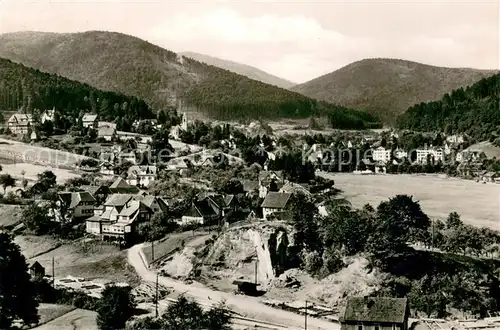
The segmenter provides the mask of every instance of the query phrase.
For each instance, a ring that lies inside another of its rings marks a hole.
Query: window
[[[357,326],[357,330],[363,330],[364,328],[362,324],[358,324]]]
[[[400,327],[398,325],[394,324],[393,323],[392,330],[400,330]]]
[[[376,324],[374,326],[374,330],[380,330],[380,325]]]

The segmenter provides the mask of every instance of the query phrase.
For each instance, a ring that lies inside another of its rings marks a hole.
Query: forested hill
[[[79,111],[92,111],[98,113],[102,119],[112,121],[118,118],[128,117],[131,121],[140,118],[151,118],[153,114],[144,100],[114,92],[108,92],[100,90],[85,84],[52,74],[42,72],[8,60],[0,58],[0,110],[10,110],[15,111],[22,109],[28,114],[34,109],[42,110],[55,108],[63,114],[78,117]]]
[[[183,52],[178,54],[186,57],[191,58],[199,62],[201,62],[221,68],[225,69],[230,71],[247,77],[265,83],[287,89],[296,84],[287,80],[270,74],[264,71],[246,64],[239,63],[210,56],[202,54],[191,52]]]
[[[135,37],[119,33],[96,31],[65,34],[34,32],[11,33],[0,35],[0,56],[49,72],[55,73],[99,88],[136,96],[145,100],[151,106],[158,109],[179,105],[179,99],[188,110],[201,112],[214,118],[223,120],[263,118],[274,119],[285,117],[307,117],[315,115],[332,115],[336,118],[335,125],[340,128],[360,128],[379,125],[365,122],[376,122],[373,117],[360,112],[317,101],[297,93],[263,83],[229,71],[192,60]]]
[[[386,123],[392,124],[397,116],[414,104],[438,100],[445,93],[463,86],[468,85],[498,72],[465,68],[450,68],[434,66],[405,60],[384,58],[375,59],[366,59],[352,63],[333,72],[299,85],[293,86],[291,90],[301,93],[307,96],[333,103],[366,111],[379,117]]]
[[[412,106],[402,115],[398,118],[397,125],[399,128],[423,131],[443,131],[449,134],[458,133],[465,133],[479,140],[490,140],[500,136],[500,74],[496,74],[480,80],[471,86],[454,90],[450,93],[445,94],[441,100],[432,102],[422,103]]]

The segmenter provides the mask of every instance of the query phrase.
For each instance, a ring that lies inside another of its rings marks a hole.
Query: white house
[[[391,149],[387,149],[381,146],[373,150],[372,154],[373,158],[374,161],[379,162],[386,162],[390,160],[391,156]]]
[[[99,126],[98,119],[98,115],[96,114],[85,113],[82,119],[83,127],[95,129],[98,129],[98,124]]]
[[[149,166],[145,165],[143,166],[131,166],[128,170],[128,174],[126,180],[127,183],[133,186],[137,186],[138,185],[146,187],[148,186],[157,179],[157,166]]]
[[[430,147],[432,148],[427,148],[417,149],[416,152],[416,162],[422,164],[426,163],[428,155],[429,155],[434,158],[434,161],[444,161],[444,153],[442,148],[434,148]]]
[[[261,198],[265,198],[268,193],[270,185],[272,182],[276,183],[278,190],[285,184],[285,180],[283,179],[283,175],[281,171],[268,171],[264,170],[259,172],[259,197]]]
[[[463,135],[451,135],[446,137],[446,141],[450,143],[462,143],[464,142],[464,138]]]
[[[266,196],[261,206],[263,214],[263,218],[266,219],[272,214],[282,214],[286,211],[288,202],[292,194],[290,193],[273,192],[269,192]]]
[[[55,220],[59,222],[65,220],[62,218],[68,216],[74,219],[83,218],[87,218],[93,216],[96,199],[89,193],[84,191],[82,192],[62,192],[58,194],[59,200],[55,203],[58,207],[55,213]]]
[[[8,123],[8,127],[11,132],[15,134],[24,134],[22,135],[28,134],[29,130],[34,124],[34,120],[32,115],[30,114],[14,114],[9,118]]]
[[[170,137],[175,140],[180,140],[181,133],[188,130],[188,121],[186,113],[183,113],[182,116],[180,125],[177,125],[171,128],[170,133]]]
[[[116,135],[116,130],[114,127],[110,126],[103,126],[98,128],[98,137],[101,138],[102,138],[107,141],[111,141]]]
[[[49,121],[54,122],[55,116],[55,106],[53,109],[49,110],[45,110],[42,114],[40,118],[41,123],[46,123],[44,122]]]

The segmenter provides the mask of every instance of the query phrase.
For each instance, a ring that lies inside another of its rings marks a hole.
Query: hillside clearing
[[[405,194],[412,195],[420,204],[424,212],[435,218],[446,218],[450,212],[457,212],[465,223],[477,226],[486,227],[496,230],[500,230],[500,210],[499,206],[500,198],[500,185],[492,184],[483,184],[473,181],[450,178],[443,178],[436,175],[367,175],[323,173],[320,175],[334,180],[337,188],[343,191],[343,195],[356,207],[361,207],[368,203],[375,207],[381,202],[399,194]]]
[[[51,275],[52,269],[52,258],[54,258],[55,268],[55,276],[60,277],[71,276],[117,282],[127,282],[133,286],[138,285],[138,280],[136,275],[132,268],[128,265],[126,257],[126,251],[122,251],[116,246],[103,244],[99,241],[91,241],[77,240],[73,242],[61,242],[48,236],[17,236],[14,241],[21,246],[21,250],[27,259],[28,263],[39,261],[45,268],[47,273]]]
[[[96,321],[97,317],[97,313],[96,312],[80,309],[76,309],[59,317],[43,325],[33,328],[33,330],[51,330],[55,329],[62,330],[96,330],[98,329]]]

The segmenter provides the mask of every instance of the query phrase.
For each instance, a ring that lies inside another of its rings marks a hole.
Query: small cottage
[[[45,268],[37,261],[36,261],[29,267],[29,271],[32,278],[43,278],[45,275]]]
[[[341,326],[341,330],[408,330],[409,308],[407,298],[368,297],[356,297],[348,299],[346,308],[344,314],[340,319]]]
[[[277,214],[283,214],[287,210],[288,202],[292,194],[288,193],[274,192],[269,192],[266,196],[261,206],[262,208],[263,218],[266,219],[269,215],[274,213]]]

